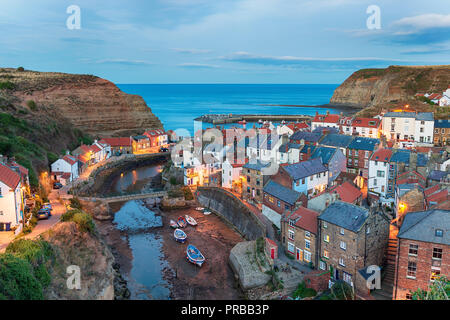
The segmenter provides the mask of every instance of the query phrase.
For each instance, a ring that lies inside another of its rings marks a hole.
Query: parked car
[[[160,150],[160,152],[169,152],[169,149],[164,147],[161,147]]]
[[[46,220],[50,217],[49,212],[50,211],[40,210],[37,214],[38,219],[41,220]]]
[[[53,189],[60,189],[64,186],[62,184],[58,182],[54,182],[53,185]]]

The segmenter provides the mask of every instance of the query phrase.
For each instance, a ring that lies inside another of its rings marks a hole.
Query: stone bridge
[[[89,201],[101,201],[107,203],[119,202],[126,201],[143,199],[154,198],[163,198],[168,196],[168,195],[167,191],[156,191],[154,192],[143,193],[133,194],[128,194],[113,196],[107,197],[109,196],[101,197],[79,197],[80,200]]]

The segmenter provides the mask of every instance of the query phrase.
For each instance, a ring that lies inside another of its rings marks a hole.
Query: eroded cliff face
[[[370,108],[382,106],[394,106],[398,104],[411,102],[413,104],[417,103],[414,97],[415,93],[441,93],[446,90],[450,82],[450,65],[444,66],[391,66],[385,69],[363,69],[354,73],[340,86],[336,89],[330,102],[333,105],[346,105],[361,108]]]
[[[52,113],[64,118],[76,128],[95,137],[124,136],[141,133],[147,129],[163,127],[160,121],[152,112],[140,96],[126,94],[110,81],[89,75],[80,75],[27,71],[18,71],[14,69],[0,69],[0,77],[14,84],[14,90],[8,90],[8,94],[13,97],[16,103],[28,108],[27,102],[33,100],[36,105],[36,112]]]

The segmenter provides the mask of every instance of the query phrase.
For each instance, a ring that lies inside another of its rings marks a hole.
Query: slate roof
[[[314,142],[312,143],[318,142],[321,137],[321,134],[319,133],[314,133],[302,131],[298,131],[291,135],[290,140],[304,140],[307,142]]]
[[[434,119],[433,113],[431,112],[419,112],[418,114],[417,112],[416,120],[423,121],[433,121]]]
[[[354,232],[358,232],[369,216],[369,211],[362,207],[348,203],[340,201],[336,201],[331,204],[320,214],[319,219],[323,220],[343,228]]]
[[[318,133],[323,134],[325,130],[326,131],[330,134],[337,134],[339,133],[339,129],[335,127],[326,127],[320,126],[311,131],[314,133]]]
[[[393,154],[390,160],[390,162],[398,162],[409,163],[411,151],[409,150],[405,150],[399,149]]]
[[[285,187],[272,180],[268,180],[270,181],[264,186],[263,191],[273,196],[278,199],[291,205],[294,205],[301,195],[302,194],[296,191]]]
[[[450,245],[450,211],[446,210],[437,210],[420,211],[416,212],[410,212],[406,214],[403,222],[398,234],[398,238],[409,239],[419,241],[443,244]],[[437,237],[435,233],[436,228],[437,229],[443,230],[443,237]]]
[[[320,158],[311,159],[306,161],[301,162],[287,165],[283,167],[286,172],[290,175],[293,180],[296,180],[311,176],[312,175],[327,171],[327,169],[322,163]]]
[[[439,181],[447,176],[448,174],[447,172],[438,170],[435,170],[431,171],[428,177],[428,178],[432,180]]]
[[[416,114],[417,113],[411,112],[389,112],[384,115],[384,117],[401,118],[415,118],[416,120],[423,121],[433,121],[434,117],[432,112],[420,112]]]
[[[243,168],[248,169],[256,170],[260,171],[263,168],[270,166],[270,162],[263,161],[259,160],[251,160],[243,166]]]
[[[312,145],[305,145],[301,148],[300,153],[307,154],[309,148],[309,152],[312,154],[316,148],[316,146]]]
[[[354,138],[352,136],[340,134],[329,134],[325,136],[324,137],[320,142],[321,145],[346,148],[348,147]]]
[[[434,123],[434,127],[437,128],[450,128],[450,120],[448,119],[444,119],[446,120],[435,120]]]
[[[321,158],[323,164],[328,164],[331,159],[333,156],[337,151],[337,149],[336,148],[328,147],[317,147],[314,151],[311,156],[311,158]]]
[[[351,142],[348,147],[349,149],[353,149],[370,151],[374,151],[376,146],[380,143],[379,139],[363,137],[355,137]]]

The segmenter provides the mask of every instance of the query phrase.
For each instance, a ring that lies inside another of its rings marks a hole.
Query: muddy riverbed
[[[130,299],[187,299],[192,300],[243,299],[242,291],[238,287],[232,271],[228,263],[229,254],[234,245],[244,240],[233,228],[220,218],[213,214],[206,216],[192,208],[169,211],[161,211],[158,207],[141,200],[109,204],[114,217],[114,221],[102,221],[97,223],[99,231],[112,250],[120,269],[123,278],[128,282],[127,286],[131,294]],[[122,190],[131,191],[144,187],[160,169],[147,168],[135,173],[125,173],[122,180],[118,180],[114,187],[116,191]],[[187,226],[184,230],[188,237],[187,241],[184,245],[176,242],[173,237],[173,230],[169,225],[170,219],[176,219],[187,214],[195,218],[199,224],[195,227]],[[190,263],[186,258],[186,248],[188,244],[193,244],[206,256],[206,261],[201,268]]]

